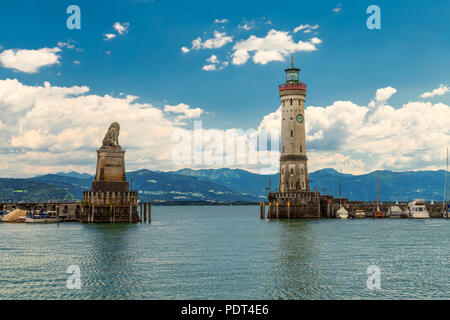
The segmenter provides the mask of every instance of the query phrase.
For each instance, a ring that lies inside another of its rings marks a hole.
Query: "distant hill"
[[[70,192],[68,188],[63,187],[41,182],[31,179],[20,179],[0,178],[0,201],[4,202],[8,201],[15,202],[27,201],[29,202],[52,201],[71,201],[75,200],[74,195]]]
[[[418,198],[423,198],[427,200],[442,201],[443,197],[443,193],[445,170],[437,171],[410,171],[402,172],[380,171],[380,197],[381,201],[406,201]],[[356,200],[367,201],[376,200],[377,192],[377,188],[378,172],[372,172],[368,174],[360,175],[342,174],[342,197],[352,200]],[[326,194],[332,194],[336,197],[339,197],[339,173],[332,169],[323,169],[310,174],[310,187],[313,191],[316,186],[320,192]]]
[[[130,182],[130,176],[133,176],[133,189],[139,190],[139,198],[146,201],[150,200],[193,201],[222,201],[226,202],[241,201],[262,201],[258,197],[247,192],[242,192],[234,190],[225,185],[213,182],[209,179],[184,175],[172,172],[165,172],[145,170],[139,170],[132,172],[128,172],[127,177]]]
[[[185,169],[175,171],[175,173],[183,175],[196,177],[208,180],[218,184],[240,192],[244,192],[260,196],[263,195],[267,195],[267,191],[263,190],[268,186],[270,177],[273,190],[278,186],[278,174],[270,175],[262,175],[253,173],[240,169],[230,169],[224,168],[220,169],[199,169],[201,170]]]
[[[133,175],[133,189],[138,190],[140,199],[144,201],[178,202],[256,202],[266,199],[267,193],[264,189],[268,186],[270,177],[272,191],[278,190],[278,174],[270,175],[261,175],[238,169],[224,169],[203,169],[199,170],[185,169],[172,172],[153,171],[144,169],[126,173],[129,182]],[[69,172],[67,173],[49,174],[26,179],[0,179],[0,201],[55,201],[81,199],[83,190],[89,190],[94,177],[86,173]],[[418,171],[401,172],[381,171],[380,177],[380,195],[381,201],[406,201],[417,198],[423,198],[427,200],[441,201],[443,197],[444,170],[439,171]],[[352,200],[372,201],[376,199],[378,172],[373,172],[368,174],[360,175],[342,174],[342,197]],[[309,174],[311,191],[316,187],[323,194],[332,194],[335,198],[339,197],[339,179],[341,175],[335,169],[323,169]]]

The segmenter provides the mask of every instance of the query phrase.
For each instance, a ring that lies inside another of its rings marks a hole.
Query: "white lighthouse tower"
[[[305,113],[304,106],[306,94],[306,85],[299,80],[299,75],[300,69],[294,67],[293,60],[291,56],[291,67],[286,69],[286,80],[284,84],[279,85],[279,94],[282,108],[281,121],[281,151],[280,164],[279,187],[279,192],[300,191],[304,191],[309,192],[309,185],[307,165],[306,146],[305,117]]]

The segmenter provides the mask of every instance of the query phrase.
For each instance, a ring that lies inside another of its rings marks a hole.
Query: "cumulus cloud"
[[[227,36],[226,32],[222,32],[214,31],[214,38],[211,38],[206,40],[202,42],[201,36],[197,38],[192,41],[192,49],[198,50],[199,49],[213,49],[220,48],[233,41],[233,37],[231,36]]]
[[[248,31],[249,30],[253,29],[253,26],[250,25],[246,23],[242,25],[238,25],[238,28],[244,30]]]
[[[111,40],[115,38],[116,38],[116,34],[110,33],[108,33],[104,35],[104,40]]]
[[[443,84],[442,84],[439,86],[440,87],[435,89],[430,92],[426,92],[420,95],[421,98],[430,98],[435,96],[438,95],[440,96],[445,94],[450,91],[450,87]]]
[[[304,33],[309,33],[313,30],[317,29],[319,26],[318,24],[314,25],[306,24],[304,25],[300,25],[295,28],[294,27],[293,33],[296,33],[302,30],[303,30]]]
[[[216,55],[212,54],[214,55],[210,55],[212,56],[206,60],[209,62],[212,63],[216,64],[214,63],[219,63],[219,61]]]
[[[203,66],[202,69],[202,70],[207,71],[216,71],[217,69],[216,70],[216,65],[214,64],[207,64]]]
[[[294,42],[289,32],[273,30],[272,28],[263,39],[254,35],[250,36],[248,39],[238,42],[233,46],[232,63],[236,65],[241,65],[246,63],[250,58],[250,53],[254,51],[253,60],[254,63],[263,64],[273,61],[284,61],[284,58],[295,52],[304,51],[313,51],[317,50],[316,45],[322,42],[319,38],[314,38],[309,41],[302,41]]]
[[[182,103],[173,106],[169,105],[165,105],[164,110],[165,112],[169,112],[174,113],[180,115],[176,118],[179,120],[187,119],[191,119],[200,117],[203,112],[204,111],[200,108],[190,108],[190,106],[186,104]]]
[[[175,105],[166,104],[162,109],[137,101],[137,97],[123,94],[118,98],[107,95],[101,96],[90,93],[87,86],[58,87],[46,82],[40,86],[28,86],[14,79],[0,80],[0,176],[27,176],[51,172],[72,170],[92,173],[95,169],[96,156],[95,151],[101,144],[102,139],[110,123],[117,120],[121,125],[120,142],[127,150],[126,158],[127,170],[143,168],[166,170],[195,165],[175,165],[172,160],[172,151],[178,142],[172,140],[173,134],[177,129],[191,135],[195,130],[180,120],[197,119],[204,114],[204,110],[182,103]],[[396,92],[395,88],[387,87],[376,90],[373,106],[359,105],[351,101],[335,101],[327,106],[307,106],[305,113],[307,139],[308,163],[310,171],[328,167],[338,168],[345,172],[360,173],[381,169],[400,170],[438,169],[442,167],[445,157],[445,146],[450,144],[449,123],[450,107],[442,103],[433,103],[426,101],[412,101],[397,107],[388,105],[388,99]],[[256,131],[279,129],[281,122],[281,113],[279,109],[263,117]],[[248,139],[241,129],[231,128],[228,131],[238,139]],[[205,136],[225,134],[225,130],[203,129]],[[261,164],[244,164],[237,167],[257,171]],[[224,163],[215,165],[200,164],[196,167],[217,167],[230,166]],[[275,149],[275,159],[279,159],[279,151]]]
[[[444,146],[450,145],[450,135],[448,129],[450,122],[450,106],[441,103],[433,104],[429,102],[408,102],[397,109],[385,103],[397,90],[391,87],[376,90],[375,100],[370,101],[371,106],[361,106],[349,101],[336,101],[327,107],[311,106],[306,108],[305,115],[309,164],[310,171],[328,167],[339,168],[348,173],[366,173],[377,169],[398,170],[436,170],[442,168],[445,150]],[[281,121],[281,107],[276,112],[266,116],[261,124],[265,128],[279,128]]]
[[[124,23],[116,22],[113,25],[113,29],[117,32],[115,33],[108,33],[104,34],[104,40],[107,41],[117,38],[117,36],[123,35],[127,33],[128,33],[128,29],[130,25],[129,21]]]
[[[182,48],[181,46],[181,50],[183,53],[187,53],[190,52],[190,49],[184,46]]]
[[[37,73],[41,67],[53,65],[59,63],[61,58],[59,54],[62,50],[58,47],[53,48],[44,48],[32,50],[24,49],[13,49],[5,50],[0,53],[0,63],[4,68],[8,68],[27,73]]]
[[[121,35],[128,32],[129,22],[122,23],[116,22],[113,25],[113,27],[117,32],[120,36]]]

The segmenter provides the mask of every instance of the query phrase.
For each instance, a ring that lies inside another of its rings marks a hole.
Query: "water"
[[[0,299],[379,299],[417,299],[425,298],[450,299],[449,269],[450,221],[443,219],[417,220],[401,219],[323,220],[271,221],[259,219],[259,207],[242,206],[192,207],[154,207],[152,211],[153,224],[115,224],[91,225],[72,223],[40,225],[20,224],[0,224]],[[377,265],[381,271],[381,290],[368,290],[366,286],[368,265]],[[66,272],[69,265],[79,265],[81,272],[81,289],[67,290],[66,283],[69,276]]]

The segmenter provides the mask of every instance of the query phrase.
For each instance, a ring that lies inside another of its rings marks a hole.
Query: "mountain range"
[[[239,169],[184,169],[170,172],[154,171],[144,169],[126,173],[129,182],[133,176],[133,189],[139,191],[139,196],[142,201],[149,201],[167,203],[177,202],[186,203],[192,202],[215,203],[246,202],[258,202],[266,199],[270,178],[272,191],[276,191],[278,184],[278,174],[268,175],[262,175]],[[11,201],[72,201],[81,199],[83,191],[89,190],[94,177],[86,173],[70,172],[60,172],[55,174],[49,174],[23,179],[0,178],[0,202]],[[427,200],[442,201],[443,193],[445,171],[412,171],[402,172],[380,171],[380,201],[406,201],[422,197]],[[309,174],[311,191],[316,189],[323,194],[332,194],[335,198],[339,197],[340,185],[342,197],[351,200],[371,201],[376,199],[377,194],[378,172],[360,175],[342,174],[333,169],[322,169]]]

